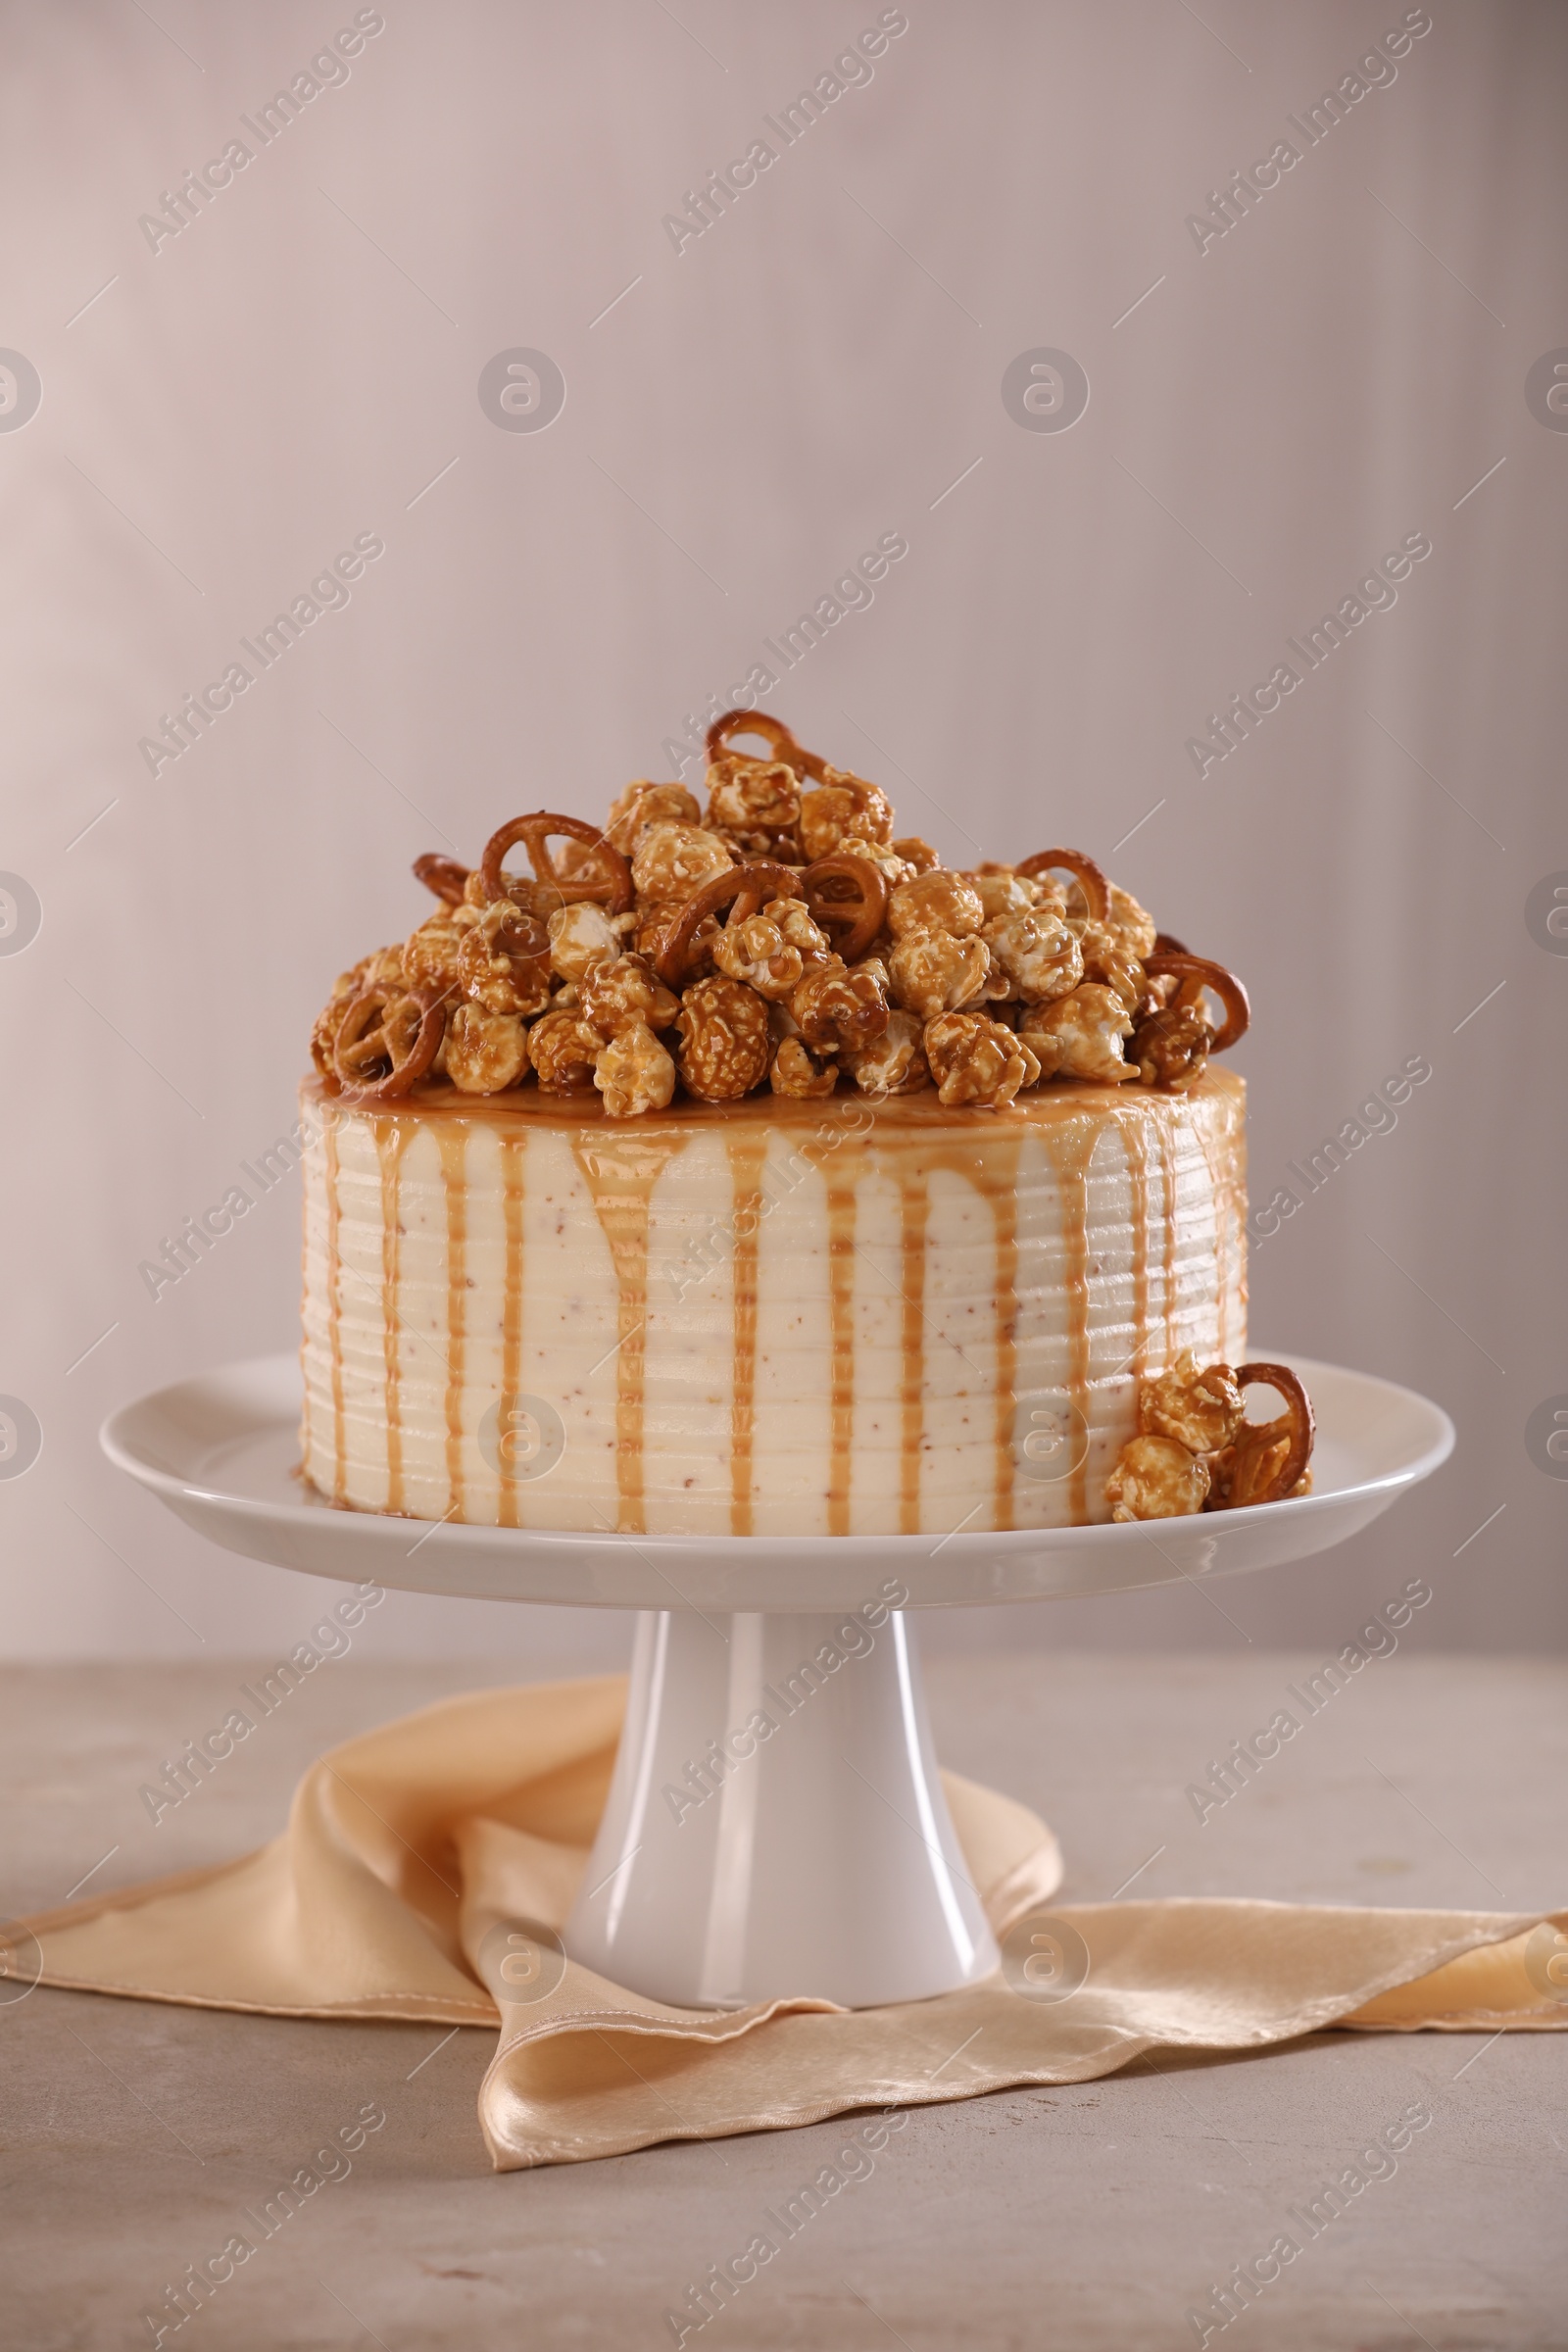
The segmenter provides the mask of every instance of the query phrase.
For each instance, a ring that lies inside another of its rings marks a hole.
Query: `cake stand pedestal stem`
[[[998,1966],[998,1952],[954,1831],[932,1750],[910,1618],[893,1611],[874,1632],[858,1618],[750,1612],[711,1617],[686,1610],[640,1615],[625,1722],[606,1812],[564,1939],[571,1956],[606,1978],[671,2006],[734,2008],[787,1994],[816,1994],[853,2008],[929,1997],[981,1980]]]

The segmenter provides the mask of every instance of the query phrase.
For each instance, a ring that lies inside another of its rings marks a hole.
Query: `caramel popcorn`
[[[1062,917],[1049,907],[1015,907],[995,916],[986,923],[983,936],[1015,993],[1027,1005],[1048,1003],[1068,994],[1080,984],[1085,968],[1080,944]]]
[[[528,1031],[516,1013],[490,1011],[474,1001],[457,1004],[448,1021],[442,1052],[444,1074],[461,1092],[490,1096],[517,1083],[529,1067]]]
[[[790,997],[789,1008],[808,1044],[823,1052],[862,1046],[883,1033],[888,1023],[887,974],[874,957],[851,968],[835,956],[805,975]]]
[[[557,907],[548,917],[550,959],[555,972],[565,981],[579,981],[590,963],[617,955],[621,941],[612,919],[598,904],[581,901]]]
[[[940,930],[921,930],[900,938],[887,958],[891,989],[897,1004],[926,1022],[945,1012],[960,1010],[982,999],[991,973],[991,957],[986,943],[978,937],[960,938]]]
[[[1032,1086],[1041,1075],[1041,1064],[1026,1041],[1002,1024],[984,1016],[961,1012],[945,1014],[929,1022],[924,1029],[924,1052],[944,1106],[971,1104],[997,1109],[1009,1104],[1021,1089]]]
[[[681,906],[707,882],[731,868],[734,861],[726,845],[713,834],[696,825],[662,820],[647,830],[632,861],[632,878],[638,898]]]
[[[1245,1401],[1229,1366],[1220,1362],[1200,1370],[1194,1353],[1189,1348],[1164,1373],[1140,1385],[1139,1425],[1143,1433],[1172,1439],[1194,1453],[1211,1454],[1233,1444],[1244,1417]]]
[[[777,1045],[770,1072],[770,1085],[774,1094],[795,1099],[811,1099],[829,1094],[834,1090],[838,1075],[838,1063],[814,1057],[800,1035],[788,1035]]]
[[[1019,1039],[1036,1054],[1046,1074],[1114,1084],[1138,1077],[1137,1071],[1121,1057],[1121,1041],[1131,1033],[1132,1019],[1115,994],[1103,985],[1086,983],[1049,1004],[1032,1009]]]
[[[533,1077],[547,1095],[599,1091],[609,1116],[632,1118],[668,1104],[678,1084],[700,1100],[730,1101],[766,1082],[783,1097],[809,1100],[847,1084],[873,1098],[914,1093],[935,1082],[944,1104],[1002,1107],[1027,1088],[1074,1079],[1184,1092],[1248,1027],[1247,992],[1225,968],[1157,938],[1153,918],[1081,851],[1055,848],[954,872],[921,837],[896,834],[893,806],[878,786],[805,750],[771,713],[733,710],[710,728],[705,807],[683,783],[637,777],[614,797],[604,825],[546,809],[503,823],[472,866],[436,852],[415,860],[415,876],[439,902],[403,944],[374,951],[339,976],[310,1040],[317,1069],[363,1099],[447,1084],[466,1094],[501,1093]],[[1239,1490],[1252,1481],[1251,1455],[1228,1475]],[[733,751],[731,737],[761,739],[762,756]],[[506,858],[526,856],[530,871],[507,870]]]
[[[850,1050],[842,1056],[860,1092],[875,1097],[910,1094],[930,1086],[930,1075],[923,1048],[923,1026],[911,1011],[896,1009],[890,1013],[887,1029],[867,1046]]]
[[[541,1091],[552,1094],[576,1094],[590,1091],[595,1084],[596,1065],[606,1043],[597,1030],[575,1011],[551,1010],[533,1024],[528,1034],[528,1048]]]
[[[667,1106],[673,1096],[676,1079],[675,1063],[645,1021],[635,1018],[616,1031],[598,1054],[593,1070],[593,1082],[602,1094],[606,1113],[612,1118],[630,1118]]]
[[[596,960],[587,965],[577,989],[578,1005],[584,1018],[608,1040],[638,1023],[657,1031],[673,1023],[679,1010],[678,999],[656,975],[646,957],[634,953]]]
[[[680,1033],[679,1075],[688,1092],[706,1101],[733,1100],[750,1093],[768,1073],[773,1054],[766,1005],[751,989],[729,978],[714,977],[698,981],[683,991],[677,1025]]]
[[[1106,1481],[1105,1493],[1115,1523],[1193,1515],[1201,1510],[1209,1493],[1210,1479],[1207,1464],[1173,1438],[1148,1434],[1135,1437],[1123,1447]]]
[[[640,778],[629,784],[612,805],[606,828],[607,837],[623,856],[633,857],[649,827],[656,822],[676,822],[695,827],[701,822],[698,800],[687,788],[677,783],[656,784]]]
[[[769,838],[797,826],[800,813],[799,780],[793,768],[781,761],[752,760],[737,755],[724,755],[708,767],[709,806],[706,822],[711,827],[743,835],[760,833]]]
[[[956,938],[980,933],[985,920],[984,905],[976,891],[963,875],[940,869],[917,876],[895,889],[889,898],[886,925],[896,941],[919,932],[943,931]]]
[[[802,795],[799,821],[801,847],[809,861],[843,849],[850,837],[858,836],[880,843],[891,842],[894,819],[892,805],[879,788],[856,776],[824,765],[822,782]]]

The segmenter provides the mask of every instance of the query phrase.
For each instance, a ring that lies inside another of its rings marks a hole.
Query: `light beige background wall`
[[[1559,5],[1431,3],[1431,27],[1315,146],[1287,127],[1405,17],[1392,4],[907,5],[907,28],[718,221],[677,253],[661,221],[880,16],[854,1],[611,0],[589,7],[390,0],[350,69],[264,149],[240,127],[356,15],[333,1],[86,0],[5,12],[0,164],[7,250],[0,339],[38,370],[38,413],[0,439],[7,735],[0,862],[38,894],[39,935],[0,960],[6,1115],[1,1386],[39,1416],[42,1457],[0,1489],[5,1647],[16,1654],[194,1652],[293,1643],[325,1594],[205,1548],[103,1464],[95,1426],[125,1396],[221,1359],[291,1344],[298,1196],[282,1187],[156,1304],[136,1268],[285,1127],[311,1017],[337,967],[416,917],[409,860],[540,804],[596,812],[630,774],[669,772],[662,742],[890,529],[909,553],[770,699],[813,745],[880,780],[952,858],[1081,842],[1161,915],[1250,980],[1254,1200],[1412,1054],[1433,1075],[1257,1254],[1254,1335],[1421,1385],[1456,1416],[1452,1465],[1356,1546],[1206,1598],[1196,1592],[947,1626],[934,1639],[1339,1642],[1411,1573],[1433,1584],[1422,1640],[1481,1646],[1562,1642],[1565,1484],[1526,1455],[1528,1415],[1568,1384],[1562,1270],[1563,1029],[1568,960],[1526,930],[1531,889],[1568,864],[1561,768],[1567,435],[1526,405],[1526,371],[1568,339],[1563,252],[1568,18]],[[150,775],[137,743],[362,532],[386,553],[180,760]],[[1410,533],[1433,552],[1239,750],[1200,780],[1185,741]],[[508,1647],[531,1662],[620,1644],[625,1626],[394,1599],[374,1623],[383,1649]],[[479,407],[480,369],[514,346],[547,352],[568,388],[548,431],[502,431]],[[1071,353],[1092,392],[1070,431],[1026,431],[1003,405],[1004,369],[1040,346]],[[199,216],[153,251],[137,219],[238,134],[260,151]],[[1203,252],[1186,221],[1229,174],[1292,138],[1302,159]]]

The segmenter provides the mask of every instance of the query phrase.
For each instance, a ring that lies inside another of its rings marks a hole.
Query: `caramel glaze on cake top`
[[[465,1354],[469,1309],[467,1142],[487,1129],[501,1146],[505,1268],[499,1393],[514,1396],[522,1385],[523,1204],[529,1138],[546,1130],[565,1138],[611,1248],[616,1286],[614,1464],[619,1533],[646,1532],[645,1385],[651,1200],[660,1175],[696,1133],[722,1137],[734,1188],[729,1533],[753,1534],[758,1344],[758,1255],[764,1199],[760,1183],[770,1139],[781,1134],[822,1174],[826,1196],[831,1344],[827,1532],[849,1534],[856,1399],[856,1186],[870,1153],[898,1188],[903,1374],[899,1533],[920,1533],[921,1434],[927,1398],[926,1232],[932,1173],[946,1169],[979,1193],[994,1220],[995,1470],[992,1528],[1013,1527],[1018,1487],[1016,1362],[1019,1158],[1027,1135],[1040,1138],[1059,1195],[1068,1396],[1087,1425],[1092,1413],[1089,1163],[1107,1129],[1120,1136],[1132,1193],[1131,1337],[1126,1382],[1168,1363],[1185,1341],[1177,1327],[1176,1121],[1200,1141],[1213,1205],[1213,1271],[1207,1335],[1222,1357],[1244,1343],[1245,1090],[1239,1078],[1210,1067],[1186,1097],[1060,1080],[993,1114],[955,1113],[933,1092],[884,1099],[684,1101],[631,1122],[608,1119],[596,1096],[553,1097],[532,1089],[482,1100],[437,1084],[408,1102],[345,1104],[332,1086],[307,1081],[305,1102],[321,1135],[331,1430],[328,1449],[326,1383],[307,1384],[306,1462],[336,1466],[321,1483],[339,1505],[408,1513],[399,1388],[409,1343],[393,1305],[399,1280],[401,1166],[412,1136],[427,1130],[440,1152],[446,1210],[446,1469],[454,1515],[465,1516]],[[379,1167],[385,1377],[386,1500],[371,1505],[349,1494],[342,1322],[344,1269],[339,1250],[339,1123],[346,1117],[370,1126]],[[1077,1525],[1102,1513],[1084,1450],[1071,1473],[1067,1517]],[[520,1525],[516,1477],[500,1472],[499,1524]],[[1152,1172],[1158,1183],[1156,1216],[1150,1217]]]

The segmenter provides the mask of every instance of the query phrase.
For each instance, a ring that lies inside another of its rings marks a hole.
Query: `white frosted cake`
[[[893,838],[892,810],[877,789],[806,754],[776,721],[735,712],[714,727],[707,811],[675,784],[629,787],[603,829],[545,812],[501,828],[474,871],[431,858],[416,868],[442,902],[412,938],[345,973],[316,1030],[305,1185],[304,1474],[340,1507],[521,1527],[709,1535],[950,1534],[1152,1516],[1298,1491],[1300,1446],[1234,1474],[1240,1393],[1215,1382],[1246,1350],[1244,1087],[1207,1058],[1246,1027],[1246,998],[1230,974],[1182,949],[1075,851],[953,874],[922,842]],[[727,747],[744,732],[764,733],[771,757],[743,758]],[[532,876],[505,872],[515,842],[528,844]]]

